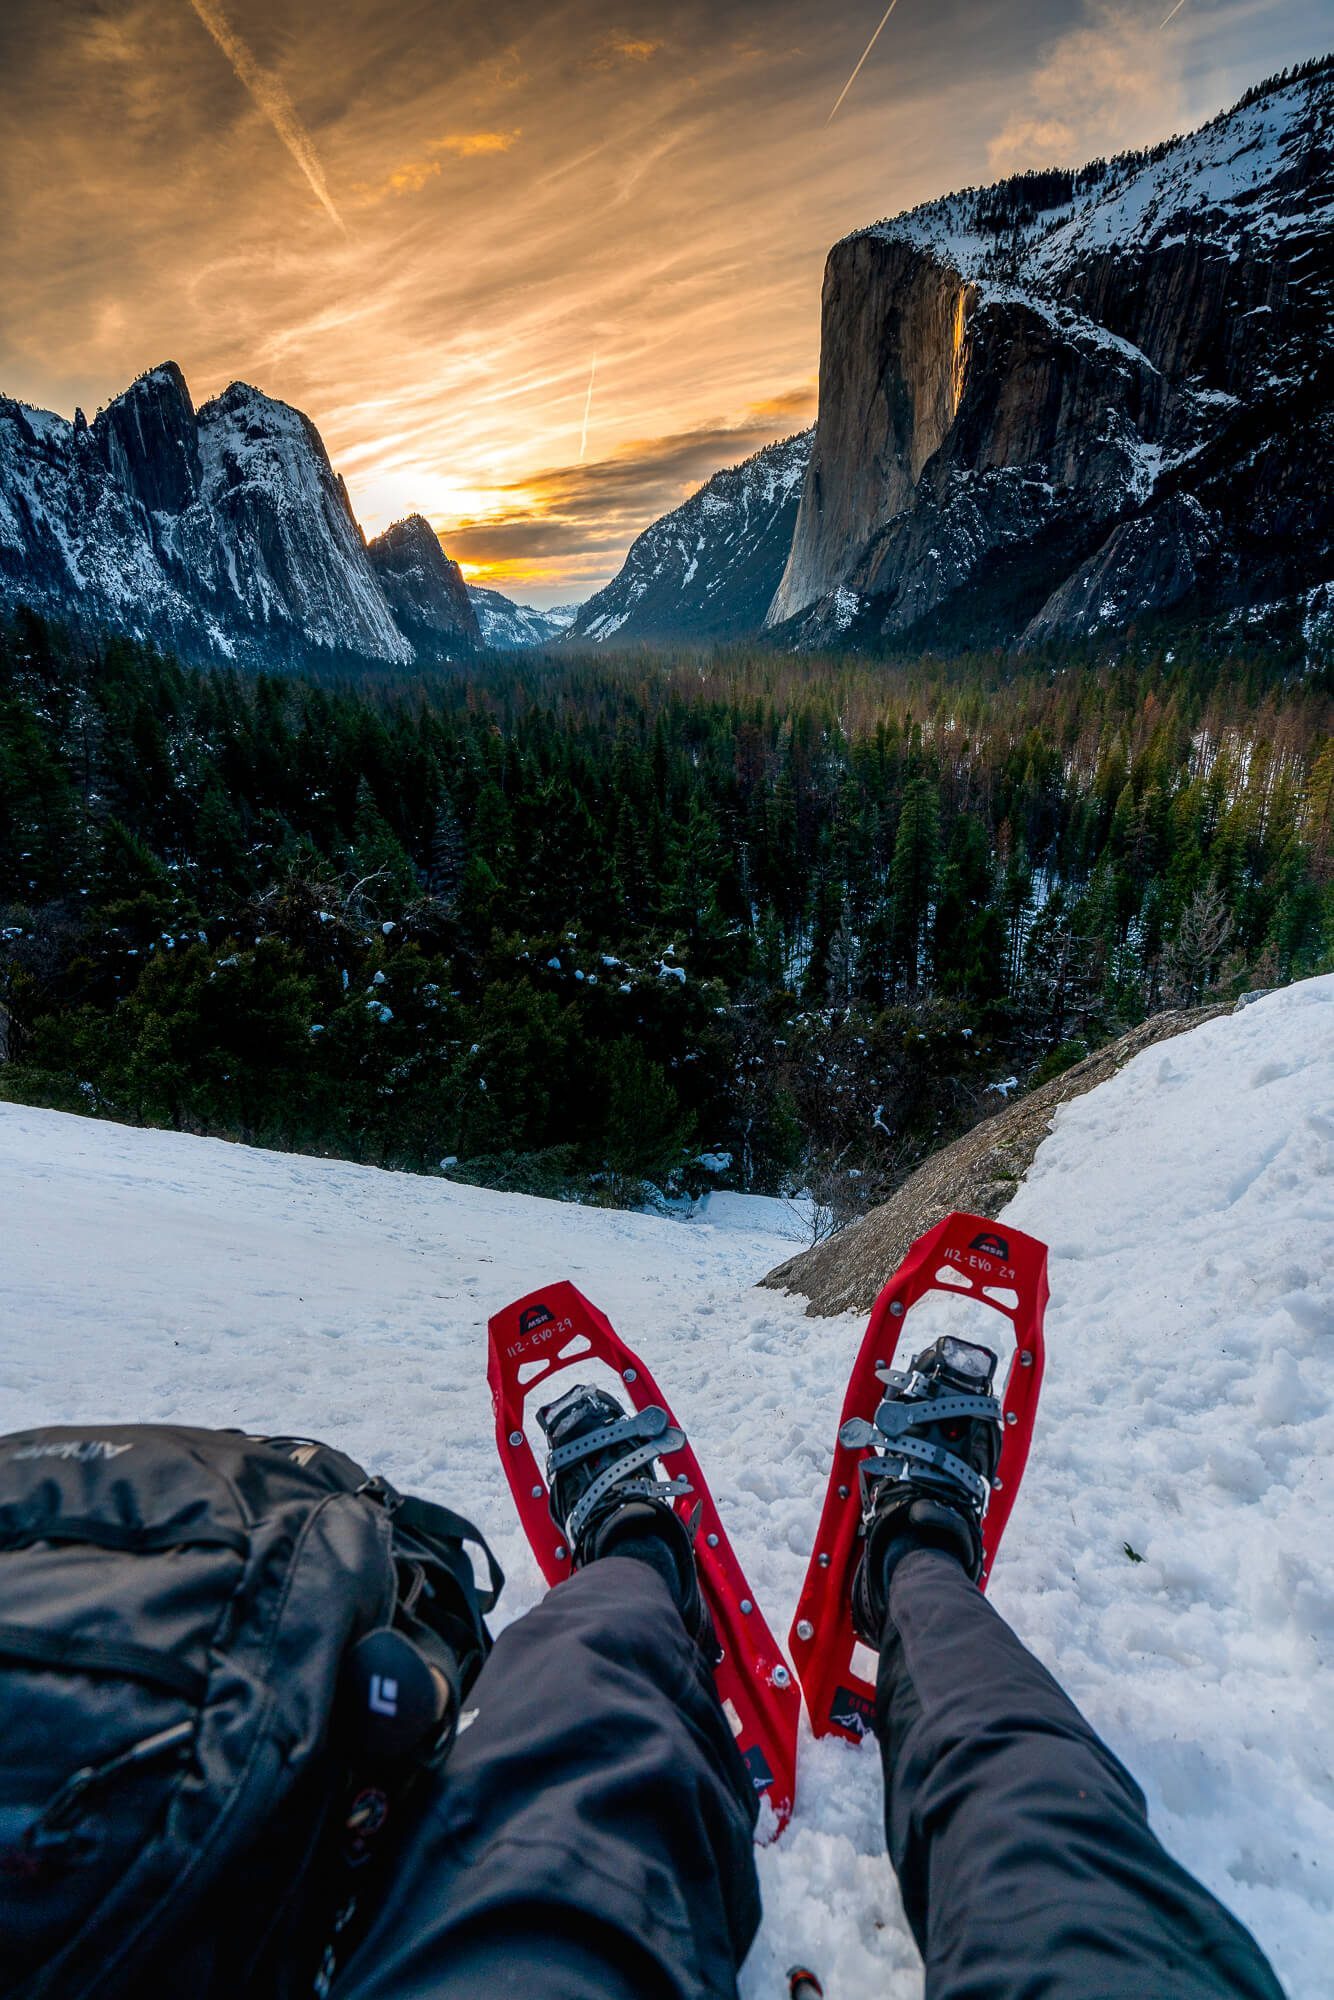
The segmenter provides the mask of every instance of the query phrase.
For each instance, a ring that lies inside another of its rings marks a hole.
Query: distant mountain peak
[[[482,644],[492,650],[512,650],[551,644],[563,636],[578,610],[578,606],[554,608],[546,611],[514,601],[495,589],[468,584],[467,589],[479,623]]]
[[[421,650],[442,647],[470,650],[482,642],[477,615],[458,565],[448,557],[434,528],[417,512],[393,524],[368,544],[368,553],[399,629]]]
[[[735,638],[759,630],[786,561],[813,436],[810,430],[771,444],[735,466],[717,472],[683,504],[650,525],[634,542],[618,575],[583,605],[570,628],[570,638],[590,642]]]
[[[424,521],[407,529],[422,576],[411,586],[395,556],[403,536],[387,540],[377,568],[316,427],[304,413],[239,379],[196,410],[181,368],[169,360],[145,371],[83,428],[0,397],[0,606],[20,602],[84,625],[129,631],[199,661],[224,660],[275,668],[341,656],[391,664],[458,657],[479,643],[476,620],[459,575]]]

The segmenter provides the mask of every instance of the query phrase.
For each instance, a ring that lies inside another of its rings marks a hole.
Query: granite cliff
[[[1334,519],[1325,470],[1334,438],[1334,58],[1260,88],[1195,135],[1075,172],[1036,173],[934,202],[841,241],[830,253],[824,279],[819,417],[791,547],[766,623],[794,643],[898,639],[961,643],[1028,642],[1121,630],[1146,613],[1304,618],[1326,602],[1334,564]]]

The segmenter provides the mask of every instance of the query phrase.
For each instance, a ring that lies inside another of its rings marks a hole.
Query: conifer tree
[[[910,994],[917,992],[923,946],[939,860],[939,801],[935,786],[926,777],[915,777],[905,786],[890,874],[893,898],[894,950]]]

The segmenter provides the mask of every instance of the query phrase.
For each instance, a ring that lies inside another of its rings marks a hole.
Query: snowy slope
[[[578,607],[554,607],[547,611],[515,602],[499,592],[482,586],[468,585],[468,591],[480,628],[482,645],[493,649],[510,650],[552,643],[564,633],[577,613]]]
[[[1020,176],[1003,186],[947,196],[874,226],[871,233],[911,240],[944,253],[963,274],[981,281],[1008,267],[1044,289],[1100,251],[1146,251],[1191,237],[1227,254],[1248,237],[1271,243],[1334,223],[1334,210],[1320,128],[1328,114],[1329,74],[1322,85],[1305,80],[1265,91],[1187,136],[1086,168],[1069,176]],[[1055,197],[1031,194],[1047,179],[1069,183]]]
[[[738,466],[718,472],[682,505],[653,523],[635,540],[617,577],[580,607],[571,636],[599,643],[659,638],[728,638],[759,630],[787,558],[814,433],[808,431],[768,446]]]
[[[1008,1217],[1052,1244],[1048,1376],[1035,1453],[994,1581],[994,1600],[1064,1682],[1145,1786],[1158,1832],[1257,1933],[1295,2000],[1324,1996],[1334,1884],[1334,1258],[1334,977],[1290,988],[1140,1056],[1106,1086],[1063,1109]],[[494,1457],[484,1374],[487,1313],[553,1274],[569,1275],[603,1305],[671,1387],[773,1626],[785,1633],[810,1549],[857,1322],[806,1320],[800,1302],[751,1289],[778,1254],[768,1206],[729,1201],[716,1225],[601,1212],[0,1105],[0,1203],[8,1225],[0,1317],[0,1407],[6,1427],[104,1417],[234,1424],[323,1433],[407,1484],[476,1513],[510,1576],[503,1614],[517,1616],[541,1590]],[[918,1996],[922,1979],[882,1851],[878,1767],[872,1751],[804,1740],[795,1824],[759,1861],[769,1915],[742,1979],[745,2000],[773,2000],[793,1959],[813,1962],[831,1996]]]

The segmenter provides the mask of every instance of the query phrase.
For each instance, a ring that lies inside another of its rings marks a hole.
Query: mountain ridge
[[[810,456],[812,430],[773,442],[737,465],[716,472],[682,504],[652,523],[634,541],[617,576],[582,605],[570,629],[569,640],[603,644],[610,640],[700,639],[725,640],[758,631],[786,560],[796,516],[799,489]]]
[[[0,607],[28,607],[88,627],[125,631],[197,662],[280,669],[343,659],[397,667],[467,657],[482,640],[461,576],[423,516],[410,516],[368,545],[314,422],[301,411],[238,380],[196,409],[180,367],[167,361],[145,371],[89,421],[77,410],[73,420],[0,396]]]

